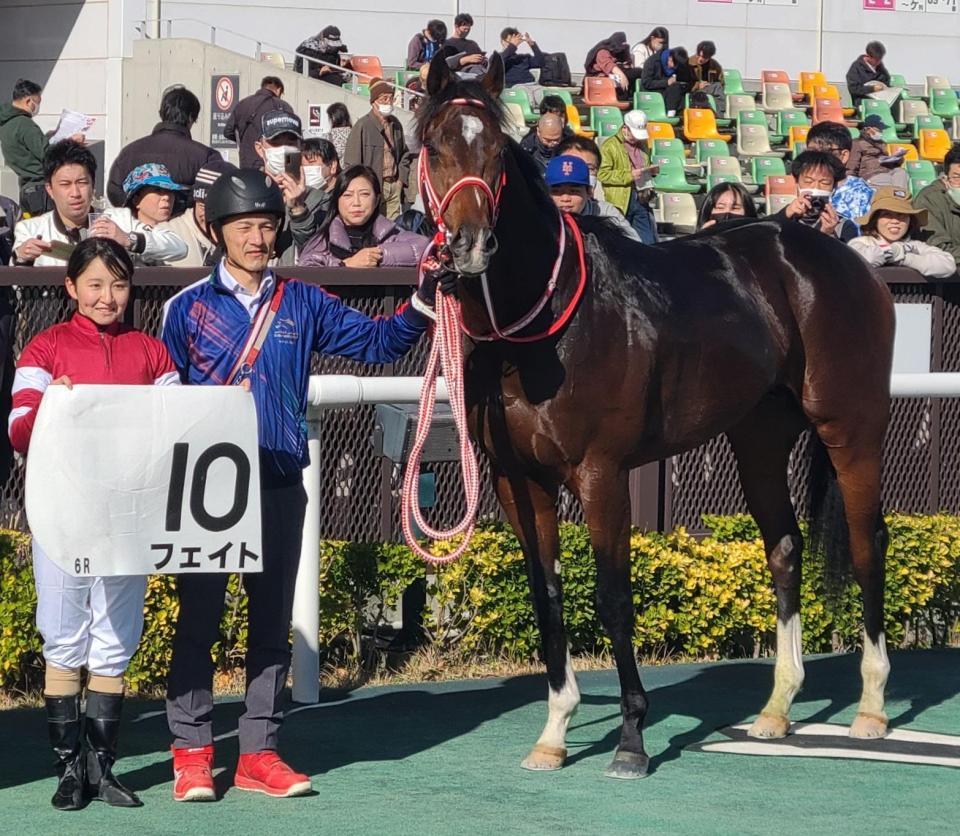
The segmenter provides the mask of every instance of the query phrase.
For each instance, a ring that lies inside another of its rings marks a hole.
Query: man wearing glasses
[[[927,243],[938,247],[950,253],[956,258],[960,258],[960,143],[956,143],[945,156],[943,164],[943,175],[921,191],[913,201],[915,208],[927,209],[928,221],[924,229],[930,233]]]

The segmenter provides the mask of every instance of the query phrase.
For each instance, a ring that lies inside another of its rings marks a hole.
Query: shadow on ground
[[[326,692],[320,706],[292,713],[285,726],[282,751],[297,768],[316,776],[356,762],[400,760],[464,736],[490,722],[506,722],[504,715],[535,702],[542,702],[545,716],[545,677],[526,676],[507,679],[364,689],[349,694]],[[669,745],[653,758],[652,769],[664,769],[683,755],[684,746],[706,739],[715,729],[752,718],[764,703],[772,681],[772,666],[765,662],[744,661],[705,665],[668,666],[644,669],[644,678],[652,700],[648,728],[677,715],[695,718],[695,728],[669,739]],[[926,710],[960,694],[960,650],[904,651],[892,655],[893,671],[888,689],[892,725],[907,726]],[[51,759],[42,709],[0,711],[0,735],[10,756],[0,768],[0,790],[51,777]],[[797,719],[826,722],[840,714],[851,718],[860,694],[859,655],[817,657],[806,661],[806,683],[798,701],[825,705]],[[136,717],[163,709],[161,702],[129,701],[121,742],[121,757],[159,754],[158,761],[131,771],[119,769],[130,788],[141,790],[171,781],[169,738],[162,715],[134,721]],[[601,718],[578,724],[575,717],[569,731],[570,765],[590,756],[612,754],[619,737],[619,701],[608,672],[590,672],[581,676],[584,704],[610,707]],[[218,703],[215,714],[215,735],[233,732],[243,706],[236,702]],[[218,743],[217,765],[233,767],[236,750],[235,737]],[[540,732],[539,720],[523,732],[531,745]],[[221,791],[230,786],[231,771],[217,777]],[[602,684],[595,693],[590,683]]]

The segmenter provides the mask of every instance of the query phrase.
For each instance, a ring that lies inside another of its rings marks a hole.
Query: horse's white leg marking
[[[773,691],[761,714],[751,727],[749,734],[754,737],[773,738],[785,736],[789,728],[788,716],[791,705],[803,682],[804,672],[802,657],[802,628],[799,614],[795,614],[785,623],[777,621],[777,655],[775,667],[775,679]]]
[[[483,123],[478,117],[468,114],[461,114],[462,132],[463,137],[467,144],[471,146],[476,137],[483,133]]]
[[[562,766],[565,758],[565,736],[569,722],[580,702],[580,694],[568,651],[565,666],[565,679],[560,691],[554,691],[551,687],[548,692],[548,718],[543,731],[532,750],[522,762],[524,768],[536,770],[556,769]]]
[[[853,737],[866,738],[881,737],[885,735],[887,728],[887,719],[884,709],[884,691],[890,668],[884,633],[880,633],[878,642],[874,643],[865,634],[861,667],[861,673],[863,681],[863,690],[857,716],[851,726],[850,733]]]

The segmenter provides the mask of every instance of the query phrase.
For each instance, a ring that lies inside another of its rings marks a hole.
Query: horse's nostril
[[[495,233],[491,230],[486,230],[484,237],[483,251],[485,255],[489,256],[495,253],[498,248],[498,242]]]

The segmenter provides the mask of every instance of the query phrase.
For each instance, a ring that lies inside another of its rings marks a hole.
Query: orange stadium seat
[[[814,87],[818,85],[827,85],[828,81],[824,73],[820,72],[800,72],[800,91],[811,103],[814,97]]]
[[[916,147],[910,143],[890,143],[886,145],[886,151],[889,156],[901,149],[905,151],[904,161],[914,161],[919,160],[919,155]]]
[[[612,80],[604,76],[598,77],[588,76],[583,79],[583,97],[584,103],[590,106],[605,105],[626,109],[630,107],[630,103],[618,101],[617,90]]]
[[[648,122],[647,127],[650,143],[658,139],[675,139],[676,135],[673,126],[665,123],[657,122]]]
[[[370,55],[357,55],[352,58],[350,62],[350,68],[361,75],[357,81],[361,84],[369,84],[372,78],[383,78],[383,70],[379,57]]]
[[[593,138],[595,135],[595,131],[583,127],[581,121],[579,110],[572,104],[567,104],[565,109],[566,111],[568,125],[574,134],[588,138]]]
[[[690,142],[707,139],[728,142],[733,138],[730,134],[720,134],[718,131],[714,111],[707,109],[686,108],[683,112],[683,132],[686,140]]]
[[[771,175],[766,178],[765,191],[767,215],[775,214],[793,202],[798,193],[795,179],[789,175]]]
[[[935,162],[942,163],[946,153],[950,150],[951,142],[949,135],[945,130],[933,129],[922,129],[919,134],[918,144],[920,158]]]
[[[789,128],[787,147],[790,148],[794,148],[797,143],[806,143],[808,133],[810,129],[810,125],[794,125]]]
[[[824,98],[816,97],[813,103],[813,114],[812,119],[813,125],[825,121],[844,123],[844,115],[839,98]]]
[[[790,79],[787,73],[781,70],[761,70],[761,81],[763,84],[776,83],[784,84],[790,87]]]

